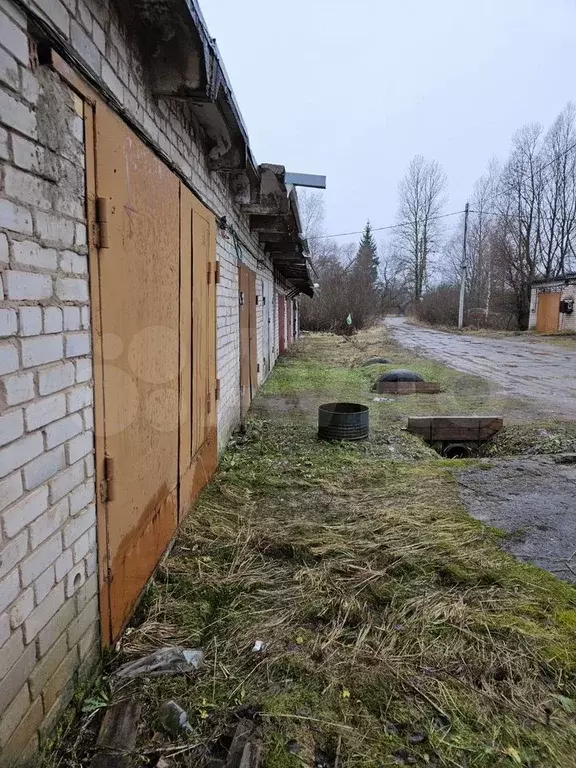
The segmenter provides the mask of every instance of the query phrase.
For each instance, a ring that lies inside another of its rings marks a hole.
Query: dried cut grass
[[[268,768],[417,765],[474,767],[509,766],[569,768],[576,765],[576,590],[543,571],[517,562],[497,547],[498,534],[466,515],[449,464],[423,450],[414,461],[407,446],[391,455],[388,438],[362,446],[319,443],[308,425],[271,420],[253,425],[250,439],[225,453],[218,474],[189,517],[171,553],[147,591],[139,611],[140,620],[130,628],[112,665],[170,643],[204,648],[207,662],[198,676],[135,681],[121,691],[144,699],[146,716],[139,733],[139,750],[170,741],[156,733],[155,719],[160,702],[173,698],[186,709],[202,749],[173,757],[172,765],[203,765],[229,732],[239,709],[259,713],[264,765]],[[339,343],[338,354],[320,337],[318,357],[330,356],[333,366],[349,366],[348,342]],[[307,342],[307,358],[316,359],[313,336]],[[264,654],[251,651],[256,639],[267,644]],[[292,365],[297,372],[300,356],[293,356]]]
[[[412,464],[368,460],[304,495],[285,472],[281,480],[266,475],[251,489],[244,487],[244,467],[256,471],[261,453],[274,456],[274,427],[268,427],[258,442],[245,447],[231,470],[224,465],[224,477],[208,491],[180,538],[181,549],[166,562],[147,620],[131,633],[123,647],[127,655],[139,655],[166,641],[163,631],[153,642],[159,626],[177,627],[173,635],[179,643],[204,646],[208,655],[206,669],[196,685],[180,687],[179,681],[159,682],[145,692],[151,702],[172,692],[189,712],[201,712],[203,700],[210,703],[209,717],[197,724],[206,741],[214,741],[240,703],[249,703],[265,714],[266,765],[294,764],[287,745],[311,734],[315,744],[330,755],[340,746],[340,758],[350,765],[394,765],[405,753],[422,764],[486,766],[518,763],[533,766],[572,766],[576,740],[573,719],[555,696],[575,696],[576,640],[565,620],[554,620],[559,611],[576,618],[575,590],[534,568],[518,564],[497,548],[493,533],[469,518],[460,507],[453,479],[439,462]],[[256,638],[268,644],[264,655],[250,652]],[[318,444],[315,462],[321,461],[322,446]]]

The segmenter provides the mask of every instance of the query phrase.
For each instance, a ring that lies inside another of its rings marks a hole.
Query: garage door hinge
[[[211,410],[211,392],[208,392],[206,396],[206,410],[207,414],[210,414]]]
[[[109,248],[108,216],[108,200],[103,197],[98,197],[96,201],[96,222],[98,226],[98,247],[101,249],[105,249]]]
[[[218,284],[220,283],[220,265],[218,261],[216,261],[215,264],[215,283]]]
[[[240,306],[243,306],[244,304],[244,293],[243,291],[239,291],[239,302]]]
[[[257,372],[260,372],[261,367],[259,362],[258,364],[257,362]]]
[[[115,464],[113,457],[106,456],[104,459],[104,477],[101,484],[101,498],[103,502],[115,501],[115,486],[114,482]]]
[[[220,398],[220,393],[221,389],[220,378],[216,379],[215,395],[215,399],[218,401]]]

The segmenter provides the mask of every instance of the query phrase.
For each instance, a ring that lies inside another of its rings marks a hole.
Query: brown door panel
[[[178,382],[179,334],[179,181],[107,106],[96,105],[96,153],[97,197],[103,199],[107,215],[108,243],[99,252],[105,452],[115,470],[106,507],[112,636],[116,637],[122,629],[132,607],[176,528],[175,491],[178,481],[178,438],[179,403]]]
[[[540,293],[538,297],[537,324],[537,331],[543,333],[553,333],[558,331],[560,314],[559,311],[560,306],[561,294],[557,292],[555,293]]]

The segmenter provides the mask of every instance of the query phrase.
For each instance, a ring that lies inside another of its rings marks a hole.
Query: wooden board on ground
[[[440,385],[435,382],[413,381],[415,382],[405,381],[378,381],[376,385],[376,391],[379,393],[405,395],[417,393],[424,394],[435,394],[440,392]]]
[[[98,752],[94,755],[90,764],[90,768],[130,768],[130,753],[135,747],[138,728],[142,705],[138,700],[130,698],[121,701],[113,705],[106,710],[99,732],[96,745]]]
[[[428,442],[441,441],[467,441],[482,442],[489,439],[503,428],[503,421],[502,417],[410,417],[408,421],[407,430]]]

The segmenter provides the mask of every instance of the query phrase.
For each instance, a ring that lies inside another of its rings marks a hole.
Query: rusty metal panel
[[[215,471],[217,464],[216,363],[216,228],[214,216],[185,186],[181,184],[181,243],[180,266],[181,271],[180,352],[181,411],[180,434],[180,517],[185,516],[194,500]]]
[[[99,102],[96,107],[96,150],[97,196],[107,201],[108,248],[99,250],[105,452],[114,462],[114,498],[106,502],[106,519],[112,640],[119,635],[141,591],[176,529],[177,513],[179,406],[179,181],[115,114]]]
[[[213,281],[212,268],[209,257],[210,224],[207,216],[196,210],[192,210],[191,220],[192,232],[192,343],[193,372],[192,395],[192,453],[195,454],[203,444],[207,437],[211,409],[213,405],[211,401],[211,389],[214,385],[215,374],[208,367],[209,348],[208,329],[210,314],[210,307],[208,290]]]
[[[95,363],[102,360],[102,337],[99,287],[100,283],[96,218],[95,116],[93,104],[85,100],[84,107],[85,147],[86,161],[86,183],[89,259],[91,298],[90,302],[93,352]],[[106,509],[98,497],[97,502],[97,540],[100,612],[101,616],[101,640],[104,647],[111,643],[111,625],[110,596],[108,578],[108,551]],[[95,460],[95,468],[97,489],[101,489],[104,478],[104,460],[105,454],[104,431],[104,409],[102,365],[94,365],[94,382]]]
[[[192,453],[192,253],[191,194],[188,189],[181,185],[180,190],[180,344],[180,436],[179,459],[179,473],[181,477],[186,473],[190,465]]]
[[[537,321],[536,331],[543,333],[554,333],[558,331],[560,319],[560,306],[561,294],[558,292],[540,292],[538,296]]]
[[[270,371],[272,354],[271,345],[271,298],[272,294],[271,289],[271,283],[267,280],[261,278],[262,304],[262,365],[260,378],[264,379]]]
[[[282,353],[286,350],[286,304],[284,295],[278,293],[278,305],[279,327],[279,352]]]

